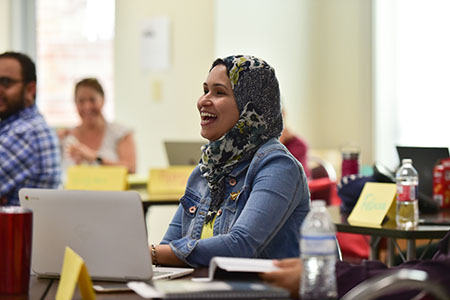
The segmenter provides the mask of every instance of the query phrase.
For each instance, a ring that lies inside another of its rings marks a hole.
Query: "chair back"
[[[429,279],[428,273],[422,270],[406,269],[403,269],[371,278],[363,282],[356,286],[344,295],[340,300],[367,300],[376,299],[384,295],[402,290],[421,290],[418,296],[412,299],[422,299],[423,295],[430,294],[435,297],[435,299],[445,300],[449,299],[449,296],[444,288],[437,283]]]
[[[321,158],[315,156],[311,156],[309,157],[308,158],[308,163],[310,167],[311,171],[311,178],[314,179],[323,178],[325,177],[330,179],[330,181],[335,182],[337,181],[337,177],[336,172],[332,164],[329,162]]]
[[[337,201],[337,191],[336,182],[337,178],[335,169],[331,163],[321,158],[314,156],[310,156],[308,159],[308,164],[311,171],[311,175],[308,181],[310,191],[311,195],[311,200],[324,199],[327,203],[327,205],[335,205]]]

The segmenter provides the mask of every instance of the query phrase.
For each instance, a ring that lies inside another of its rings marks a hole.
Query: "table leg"
[[[407,242],[407,258],[406,256],[407,261],[416,259],[416,249],[415,240],[413,239],[408,239]]]
[[[373,236],[371,237],[370,246],[370,254],[369,259],[372,260],[377,260],[379,259],[379,255],[378,246],[381,239],[382,238],[377,236]]]
[[[392,238],[387,238],[387,265],[388,267],[392,267],[394,264],[395,256],[395,252],[394,239]]]

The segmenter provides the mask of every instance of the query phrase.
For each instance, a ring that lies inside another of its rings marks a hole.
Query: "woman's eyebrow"
[[[218,87],[222,87],[227,89],[229,88],[225,85],[220,83],[214,83],[213,86]]]
[[[224,88],[228,90],[230,88],[228,87],[224,84],[220,83],[214,83],[210,86],[215,87],[220,87]],[[205,87],[209,87],[207,83],[205,81],[203,84],[204,89]]]

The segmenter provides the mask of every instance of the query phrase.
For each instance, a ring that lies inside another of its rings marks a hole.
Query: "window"
[[[398,161],[394,146],[397,144],[415,146],[449,146],[448,134],[450,127],[448,120],[450,109],[450,89],[448,83],[450,76],[450,39],[447,32],[450,27],[450,20],[447,15],[450,10],[450,2],[445,0],[377,0],[374,7],[375,15],[375,39],[374,48],[375,60],[376,142],[376,159],[392,167],[396,166]]]
[[[105,89],[105,99],[104,114],[107,119],[111,120],[114,112],[113,69],[114,13],[115,9],[114,0],[36,0],[36,34],[38,90],[38,105],[41,111],[52,126],[58,127],[73,126],[80,121],[74,103],[74,86],[77,81],[86,77],[97,77]]]

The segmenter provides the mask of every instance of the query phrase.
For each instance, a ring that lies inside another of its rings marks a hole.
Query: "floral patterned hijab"
[[[272,138],[279,138],[283,128],[283,124],[281,111],[279,86],[274,69],[263,60],[252,56],[237,55],[215,60],[211,69],[221,64],[226,66],[240,115],[236,124],[222,137],[203,146],[200,167],[201,174],[207,180],[211,193],[211,205],[205,223],[212,221],[225,198],[225,177],[235,168],[238,163],[251,159],[260,146]]]

